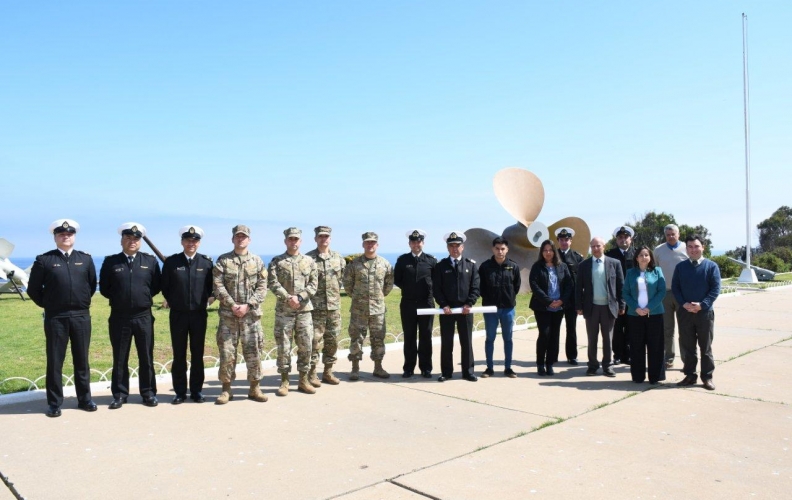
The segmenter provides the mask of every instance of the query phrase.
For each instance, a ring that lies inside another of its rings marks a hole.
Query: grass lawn
[[[43,311],[30,300],[22,301],[17,295],[3,294],[0,298],[0,394],[29,389],[29,382],[21,380],[2,381],[14,377],[22,377],[32,380],[42,377],[38,384],[42,389],[45,385],[43,377],[46,369],[45,340],[43,329]],[[92,333],[90,360],[92,370],[104,373],[112,367],[112,352],[108,332],[108,321],[110,310],[108,301],[97,292],[93,298],[91,310],[92,318]],[[155,338],[154,361],[163,364],[172,359],[171,343],[168,322],[168,310],[160,308],[163,299],[160,294],[155,299]],[[396,287],[387,298],[386,322],[388,335],[385,342],[392,342],[402,330],[399,315],[400,290]],[[274,324],[274,297],[269,293],[263,305],[262,325],[265,337],[265,352],[275,347],[273,334]],[[210,312],[204,356],[219,357],[214,333],[218,324],[217,305],[208,308]],[[341,339],[347,339],[350,299],[344,295],[342,299],[342,326]],[[516,315],[529,317],[533,313],[528,307],[531,294],[519,294]],[[67,353],[63,372],[65,376],[72,376],[71,354]],[[130,364],[137,367],[137,355],[133,343]],[[100,375],[94,372],[91,379],[98,382]],[[476,315],[474,322],[482,321],[481,315]],[[348,342],[341,342],[341,348],[348,348]],[[435,330],[439,324],[435,321]]]

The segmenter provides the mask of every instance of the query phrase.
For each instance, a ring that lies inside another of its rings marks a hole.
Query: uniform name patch
[[[84,265],[83,264],[82,262],[78,262],[78,263],[73,264],[76,266]]]

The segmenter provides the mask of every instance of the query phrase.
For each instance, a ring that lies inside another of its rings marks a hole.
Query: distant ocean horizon
[[[25,270],[33,264],[35,260],[35,257],[23,257],[15,258],[11,257],[11,262],[18,267]],[[386,259],[393,265],[395,265],[397,259],[401,253],[380,253],[379,255]],[[92,256],[95,264],[97,275],[97,277],[105,257]],[[259,256],[262,258],[267,265],[277,255],[260,254]],[[214,259],[218,256],[210,256]],[[1,283],[5,280],[0,280]]]
[[[18,258],[12,258],[10,259],[13,264],[24,270],[31,266],[35,260],[35,257],[22,257]],[[403,253],[380,253],[379,255],[386,259],[393,265],[395,265],[397,258]],[[98,274],[104,259],[104,257],[93,256],[94,261],[97,273]],[[260,256],[264,261],[268,265],[271,260],[277,255],[274,254],[261,254]],[[717,250],[712,253],[713,256],[723,255],[726,252]],[[444,257],[447,255],[434,254],[439,259]],[[211,256],[214,259],[218,256]],[[0,280],[1,283],[5,280]]]

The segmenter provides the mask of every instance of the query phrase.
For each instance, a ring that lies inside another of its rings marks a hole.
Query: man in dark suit
[[[110,301],[109,331],[113,354],[113,365],[111,383],[111,389],[114,399],[108,408],[119,409],[126,403],[129,392],[129,369],[128,364],[132,338],[134,338],[139,360],[139,390],[145,406],[153,407],[158,405],[155,373],[153,363],[154,338],[153,333],[154,318],[151,312],[154,296],[160,292],[161,272],[156,258],[152,255],[140,252],[140,240],[146,233],[145,227],[138,223],[130,222],[121,225],[118,229],[121,239],[122,252],[105,258],[100,271],[100,293]]]
[[[626,306],[622,298],[622,291],[624,279],[620,263],[615,259],[605,256],[603,252],[605,243],[602,238],[596,237],[590,243],[592,256],[585,260],[579,265],[577,279],[575,285],[575,302],[578,314],[585,317],[588,340],[588,368],[586,375],[595,376],[600,365],[597,359],[597,348],[599,333],[603,338],[603,373],[609,377],[614,377],[615,373],[611,367],[613,326],[616,318],[624,314]]]
[[[96,411],[96,405],[92,400],[90,385],[90,369],[88,355],[91,337],[90,304],[97,285],[96,271],[92,257],[86,253],[73,249],[75,237],[80,225],[71,219],[58,219],[49,226],[57,248],[37,257],[32,268],[27,289],[28,296],[40,307],[44,307],[44,328],[46,340],[46,393],[48,405],[47,417],[61,417],[60,408],[63,402],[62,370],[68,344],[71,339],[74,373],[74,383],[78,399],[78,408],[91,412]]]
[[[632,245],[632,238],[634,235],[634,230],[628,226],[619,226],[614,230],[613,235],[618,246],[607,251],[604,255],[618,260],[621,265],[623,277],[626,277],[627,270],[633,267],[634,261],[635,249]],[[613,347],[614,365],[619,363],[630,364],[630,350],[628,328],[626,315],[617,317],[614,325],[613,342]]]
[[[410,378],[414,373],[416,362],[424,378],[431,378],[432,366],[432,331],[434,315],[418,316],[416,311],[420,308],[434,308],[432,284],[432,274],[437,263],[436,257],[423,252],[425,233],[419,228],[407,233],[411,252],[402,255],[398,258],[394,268],[394,283],[401,291],[400,313],[404,339],[404,353],[403,378]]]
[[[576,280],[578,265],[584,260],[583,256],[571,248],[572,239],[575,233],[573,229],[565,227],[557,229],[555,233],[558,244],[558,252],[560,260],[567,265],[574,283]],[[565,352],[568,364],[573,365],[578,365],[577,332],[576,333],[577,316],[577,311],[575,305],[573,293],[573,298],[568,304],[564,304],[564,319],[566,326]],[[554,362],[559,361],[555,358]]]
[[[175,395],[171,404],[180,404],[185,401],[188,387],[187,370],[187,350],[188,340],[191,356],[189,384],[191,399],[199,403],[205,402],[202,392],[204,380],[204,365],[203,360],[207,322],[207,306],[213,302],[212,291],[212,273],[213,263],[210,257],[197,253],[204,232],[200,227],[187,225],[179,229],[183,252],[168,257],[164,262],[161,279],[161,289],[167,305],[170,309],[169,319],[173,353],[173,362],[171,372]]]
[[[433,277],[433,288],[435,300],[444,313],[440,316],[441,342],[441,375],[438,379],[439,383],[451,378],[453,373],[453,348],[455,327],[459,334],[461,354],[462,377],[466,380],[473,382],[477,381],[477,377],[472,373],[474,360],[472,346],[473,315],[470,310],[480,296],[480,279],[477,266],[474,260],[462,257],[466,235],[459,230],[444,235],[450,257],[442,259],[437,265]],[[452,313],[451,308],[462,308],[462,313]]]

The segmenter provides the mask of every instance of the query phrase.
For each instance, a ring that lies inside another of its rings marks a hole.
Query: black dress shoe
[[[579,364],[577,360],[578,359],[568,359],[567,362],[570,365],[576,366]]]
[[[194,402],[199,403],[203,403],[206,401],[202,393],[198,392],[199,393],[192,393],[191,398]]]
[[[78,404],[78,408],[88,412],[92,412],[97,411],[97,405],[91,400],[90,400],[86,402],[79,402]]]
[[[432,376],[431,371],[429,370],[423,370],[422,373],[422,377],[425,378],[431,378]]]
[[[471,382],[477,382],[478,378],[474,375],[472,374],[468,374],[463,376],[464,380]]]
[[[681,381],[676,384],[678,386],[682,387],[695,385],[698,379],[697,375],[686,375]]]
[[[598,369],[593,368],[589,368],[586,372],[586,376],[595,376],[597,373]]]
[[[127,397],[122,397],[124,398],[117,398],[113,399],[113,400],[109,406],[109,409],[113,410],[114,409],[118,409],[122,407],[123,405],[127,403]]]
[[[445,382],[446,380],[452,378],[450,377],[446,377],[442,375],[438,377],[437,381],[440,382]]]
[[[55,405],[49,405],[46,415],[47,417],[54,418],[60,417],[62,413],[59,407]]]
[[[153,397],[143,397],[143,405],[147,406],[148,407],[155,407],[158,405],[158,401],[156,397],[152,396]]]
[[[613,358],[612,363],[612,365],[617,365],[621,363],[621,362],[620,358]]]
[[[177,405],[181,404],[185,402],[185,396],[179,395],[175,395],[170,404]]]
[[[546,370],[544,366],[538,366],[537,368],[537,372],[539,376],[544,376],[547,374]]]
[[[402,378],[410,378],[415,374],[412,372],[405,372],[402,374]]]
[[[548,376],[552,376],[554,375],[554,371],[552,365],[547,365],[546,367],[546,371]]]

